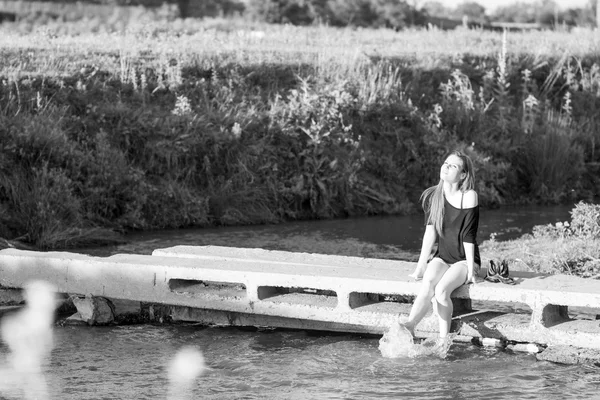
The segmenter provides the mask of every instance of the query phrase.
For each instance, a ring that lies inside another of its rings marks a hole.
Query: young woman
[[[438,184],[425,190],[421,197],[425,214],[426,226],[420,255],[416,269],[410,276],[416,279],[423,279],[422,287],[416,298],[405,326],[414,335],[414,328],[424,317],[432,300],[439,316],[439,336],[444,339],[449,333],[453,309],[450,294],[457,288],[464,284],[475,283],[481,264],[479,251],[476,239],[479,219],[478,197],[474,189],[474,173],[472,163],[469,157],[458,151],[454,151],[445,160],[440,170],[440,180]],[[428,261],[436,242],[437,249],[432,259]]]

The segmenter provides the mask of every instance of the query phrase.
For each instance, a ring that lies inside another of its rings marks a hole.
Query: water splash
[[[437,356],[441,358],[445,358],[456,334],[452,334],[444,339],[440,338],[430,338],[416,344],[411,333],[402,323],[394,323],[389,330],[385,332],[379,342],[379,349],[383,357],[390,358],[415,358],[425,356]]]

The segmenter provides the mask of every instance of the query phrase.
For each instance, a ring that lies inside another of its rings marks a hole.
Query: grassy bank
[[[498,261],[507,260],[510,270],[521,270],[548,273],[559,273],[595,279],[600,279],[600,205],[594,205],[578,203],[571,212],[571,220],[552,224],[536,226],[531,234],[527,234],[516,240],[498,242],[492,239],[484,242],[481,247],[484,258]],[[483,265],[487,267],[487,261]]]
[[[115,238],[113,233],[136,229],[271,223],[288,220],[418,212],[418,198],[423,188],[434,183],[442,156],[457,147],[470,153],[477,166],[479,199],[484,207],[523,202],[592,201],[600,188],[596,178],[600,161],[598,132],[600,97],[599,38],[592,32],[542,32],[502,34],[476,31],[432,31],[340,30],[324,27],[296,28],[176,20],[170,23],[149,22],[123,33],[89,33],[81,23],[50,25],[26,34],[16,34],[5,27],[0,41],[0,237],[21,240],[42,248],[80,246]]]

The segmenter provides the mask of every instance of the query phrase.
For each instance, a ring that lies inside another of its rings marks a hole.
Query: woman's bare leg
[[[459,262],[452,265],[441,278],[434,290],[439,320],[439,336],[444,339],[448,334],[450,330],[453,310],[453,305],[450,296],[453,291],[465,283],[467,278],[467,266],[466,262]]]
[[[408,320],[404,325],[414,336],[414,331],[415,327],[423,318],[427,314],[431,302],[435,293],[435,287],[448,269],[450,268],[445,262],[438,258],[434,258],[429,263],[424,274],[421,288],[413,304]]]

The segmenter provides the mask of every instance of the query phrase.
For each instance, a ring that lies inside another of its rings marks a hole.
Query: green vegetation
[[[450,7],[441,1],[369,0],[206,0],[199,1],[187,0],[0,0],[0,18],[15,19],[25,22],[22,27],[38,25],[52,20],[75,21],[85,18],[92,27],[98,28],[98,21],[103,19],[103,27],[110,20],[109,27],[119,20],[119,26],[137,20],[130,14],[152,14],[158,11],[164,17],[198,18],[231,17],[243,18],[248,21],[258,21],[266,23],[288,23],[294,25],[316,25],[324,23],[330,26],[343,27],[348,26],[370,28],[386,27],[396,29],[403,29],[411,27],[426,27],[431,25],[448,29],[463,25],[493,28],[497,23],[530,24],[547,29],[576,26],[589,28],[597,25],[597,0],[588,0],[586,4],[573,4],[552,0],[523,1],[513,0],[512,4],[498,7],[492,12],[484,7],[485,2],[467,0]]]
[[[510,269],[552,273],[560,273],[580,276],[588,278],[600,279],[600,205],[594,205],[579,203],[571,212],[571,222],[567,221],[535,227],[532,234],[528,234],[516,240],[503,242],[498,242],[492,239],[483,243],[482,252],[486,258],[499,260],[503,259],[508,261]]]
[[[131,25],[126,34],[91,32],[85,23],[47,25],[25,35],[2,31],[0,44],[0,237],[21,240],[41,248],[79,246],[115,239],[113,232],[194,226],[272,223],[284,220],[409,213],[417,212],[420,192],[436,181],[439,162],[447,151],[460,147],[471,154],[477,167],[480,202],[487,207],[510,203],[555,203],[579,200],[593,201],[600,188],[596,178],[600,161],[598,130],[600,98],[600,43],[593,31],[510,33],[504,40],[501,33],[461,30],[451,32],[336,29],[332,28],[254,25],[233,21],[172,20]]]

